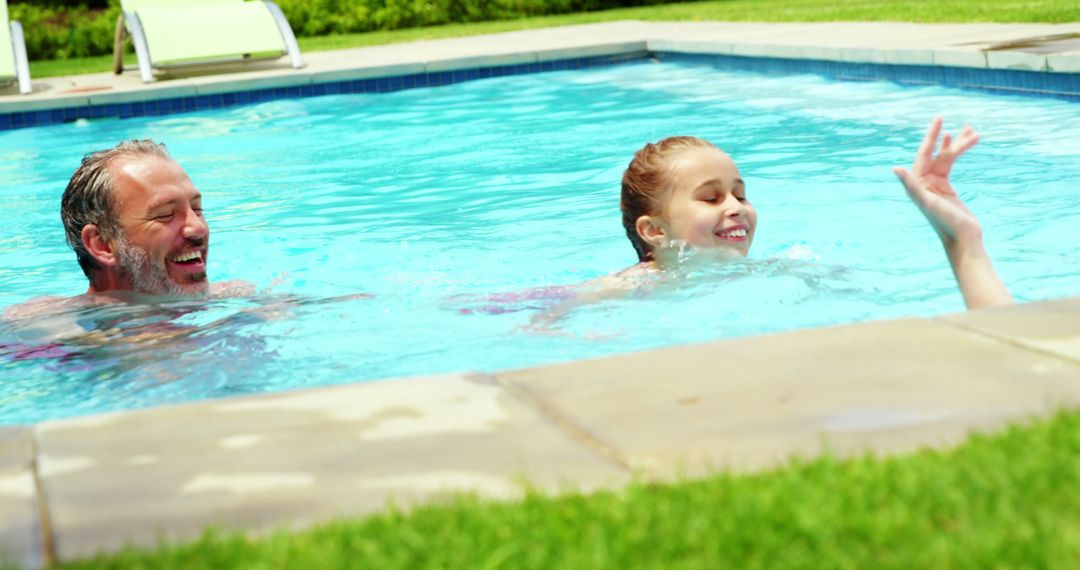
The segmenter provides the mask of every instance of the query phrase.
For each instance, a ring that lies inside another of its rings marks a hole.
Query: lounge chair
[[[278,6],[269,0],[121,0],[122,13],[118,20],[114,48],[114,71],[120,75],[124,70],[122,61],[125,33],[129,34],[134,44],[142,80],[147,83],[155,81],[153,71],[222,63],[233,63],[289,55],[294,69],[304,65],[293,31]]]
[[[21,94],[29,94],[32,89],[22,27],[18,21],[9,21],[6,0],[0,0],[0,85],[17,82]]]

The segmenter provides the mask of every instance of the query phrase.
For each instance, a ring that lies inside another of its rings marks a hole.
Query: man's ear
[[[113,265],[117,262],[113,244],[103,236],[99,227],[95,224],[86,224],[82,230],[81,237],[83,245],[87,252],[101,265],[107,267]]]
[[[666,231],[662,220],[656,216],[642,215],[636,221],[635,228],[639,236],[654,250],[662,248],[666,240]]]

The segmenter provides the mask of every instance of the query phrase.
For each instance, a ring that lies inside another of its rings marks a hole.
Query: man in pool
[[[108,340],[118,336],[118,330],[100,329],[77,312],[86,306],[121,302],[150,305],[179,300],[236,297],[249,297],[261,306],[226,318],[279,318],[279,309],[370,298],[370,294],[361,293],[317,299],[288,295],[255,295],[255,285],[242,280],[211,283],[206,272],[211,232],[203,214],[202,197],[182,167],[172,159],[163,144],[148,140],[125,141],[114,147],[86,155],[70,180],[61,200],[61,215],[67,240],[89,282],[87,293],[70,298],[42,297],[3,310],[3,319],[34,321],[33,329],[50,339],[69,338]],[[174,325],[166,319],[127,337],[146,340],[190,332],[191,327]],[[195,309],[188,307],[181,310],[161,310],[175,318]]]
[[[152,296],[183,297],[204,297],[212,293],[207,273],[210,230],[203,215],[202,197],[184,170],[171,158],[163,145],[149,140],[124,142],[110,149],[88,154],[72,177],[62,198],[61,213],[67,239],[89,281],[88,296],[126,292]]]
[[[148,140],[124,141],[112,148],[87,154],[70,180],[61,200],[61,215],[68,242],[89,282],[86,294],[69,299],[50,297],[40,298],[6,309],[4,316],[8,318],[25,317],[86,304],[115,301],[138,301],[150,298],[197,298],[244,295],[255,292],[252,284],[236,281],[210,284],[207,273],[210,230],[203,215],[202,197],[182,167],[170,157],[164,145]]]

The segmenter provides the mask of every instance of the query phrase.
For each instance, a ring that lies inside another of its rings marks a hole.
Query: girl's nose
[[[730,193],[724,203],[725,211],[725,215],[729,217],[739,217],[745,213],[745,205],[733,195]]]

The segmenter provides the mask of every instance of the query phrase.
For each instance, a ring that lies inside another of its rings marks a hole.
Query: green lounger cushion
[[[16,77],[15,61],[10,30],[6,0],[0,0],[0,81],[7,82]]]
[[[286,53],[286,47],[273,16],[262,2],[234,2],[230,0],[186,0],[182,7],[141,7],[137,11],[154,65],[164,65],[225,58],[257,53]],[[140,3],[162,4],[165,2],[144,0]]]

